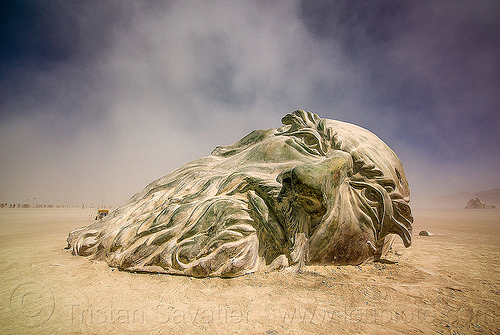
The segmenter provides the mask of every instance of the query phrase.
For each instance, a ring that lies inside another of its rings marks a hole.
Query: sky
[[[116,205],[126,200],[153,180],[194,159],[209,155],[215,146],[231,144],[253,130],[279,127],[282,116],[296,109],[311,110],[322,117],[355,123],[375,133],[395,151],[403,163],[412,193],[412,202],[418,206],[437,196],[463,191],[476,192],[500,187],[500,2],[495,0],[431,1],[294,1],[290,0],[196,1],[5,0],[0,3],[0,202],[109,202]]]

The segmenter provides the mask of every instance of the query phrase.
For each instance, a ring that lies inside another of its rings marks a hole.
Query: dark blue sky
[[[323,117],[353,122],[373,131],[393,148],[403,161],[416,204],[437,195],[459,191],[475,191],[500,187],[500,91],[500,3],[496,1],[427,1],[409,2],[381,1],[255,1],[202,3],[193,1],[4,1],[0,3],[0,136],[1,144],[0,201],[20,201],[31,198],[48,199],[123,201],[151,181],[190,160],[209,154],[214,146],[234,142],[253,129],[277,127],[281,116],[297,108],[309,109]]]

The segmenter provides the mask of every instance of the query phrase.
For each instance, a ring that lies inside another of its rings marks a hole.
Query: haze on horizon
[[[231,144],[253,130],[278,127],[282,116],[296,109],[310,110],[323,117],[355,123],[374,132],[395,151],[403,163],[412,193],[412,204],[424,204],[431,197],[462,191],[474,192],[500,187],[500,41],[500,3],[496,1],[431,1],[405,2],[383,1],[211,1],[88,1],[68,0],[35,2],[6,0],[0,6],[0,202],[23,202],[27,199],[81,201],[107,201],[116,204],[126,200],[153,180],[192,160],[209,154],[215,146]]]

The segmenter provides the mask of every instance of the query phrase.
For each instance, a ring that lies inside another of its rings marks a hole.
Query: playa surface
[[[96,209],[0,209],[0,334],[144,334],[322,334],[359,332],[373,334],[475,334],[500,333],[500,210],[415,210],[413,245],[406,250],[399,239],[387,259],[394,262],[377,263],[358,266],[335,266],[307,267],[304,273],[294,274],[279,272],[254,274],[232,279],[209,278],[201,279],[178,276],[130,273],[110,268],[106,263],[73,256],[64,248],[69,231],[93,222]],[[434,236],[417,236],[422,229],[432,232]]]

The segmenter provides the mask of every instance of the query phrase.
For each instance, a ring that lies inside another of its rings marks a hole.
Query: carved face
[[[110,265],[129,270],[151,271],[198,276],[237,276],[264,268],[299,267],[305,264],[358,264],[370,259],[379,259],[393,240],[386,237],[390,234],[400,235],[406,247],[410,245],[412,217],[409,206],[409,189],[400,161],[391,149],[372,133],[357,126],[337,121],[321,119],[311,112],[297,111],[282,118],[284,126],[277,129],[254,131],[233,145],[216,148],[212,155],[192,162],[155,181],[108,216],[94,224],[71,233],[67,241],[73,253],[106,260]]]

